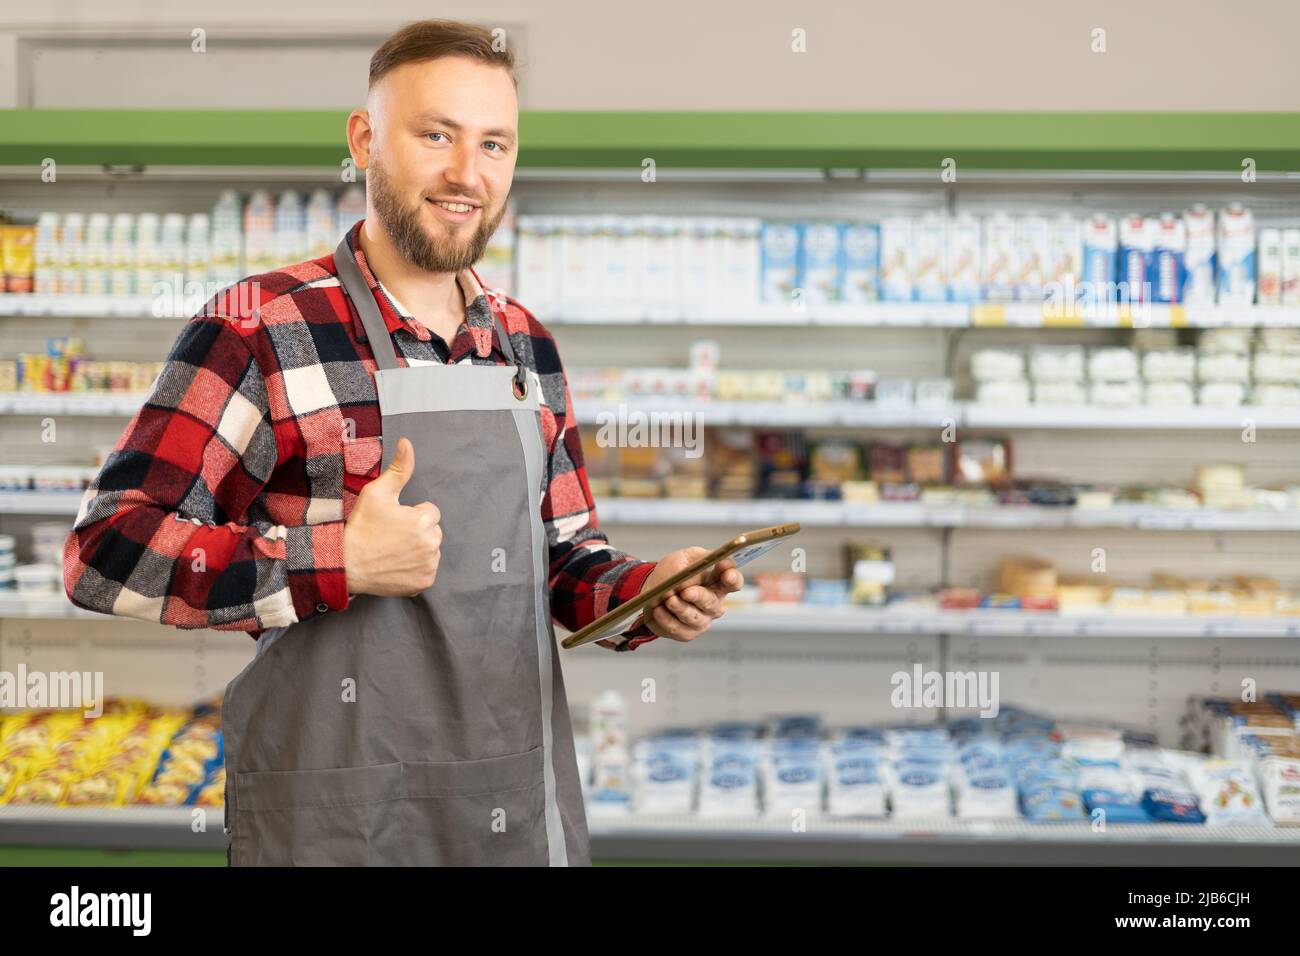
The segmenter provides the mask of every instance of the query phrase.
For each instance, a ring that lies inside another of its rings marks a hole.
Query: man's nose
[[[455,184],[469,195],[476,198],[479,181],[478,164],[479,158],[473,147],[457,146],[444,169],[444,174],[448,182]]]

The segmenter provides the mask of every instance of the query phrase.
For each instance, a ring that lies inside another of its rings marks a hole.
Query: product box
[[[913,291],[915,300],[929,302],[945,301],[947,297],[946,250],[946,223],[944,217],[938,214],[925,214],[914,224],[911,247],[911,272],[913,279]]]
[[[1285,306],[1293,306],[1300,305],[1300,229],[1285,229],[1282,234],[1282,280],[1281,303]]]
[[[1186,236],[1184,301],[1188,304],[1213,304],[1216,298],[1215,283],[1216,257],[1215,215],[1200,204],[1184,212],[1183,218]]]
[[[962,214],[948,222],[946,263],[949,297],[954,302],[974,302],[980,299],[980,271],[981,229],[979,221],[969,214]]]
[[[764,222],[760,232],[762,301],[774,303],[792,303],[795,289],[803,288],[801,262],[802,226],[788,223]]]
[[[857,304],[875,302],[880,299],[880,227],[875,224],[845,224],[840,227],[840,246],[842,258],[842,271],[841,292],[843,302]]]
[[[1258,305],[1280,305],[1282,290],[1282,231],[1276,228],[1267,228],[1259,230],[1257,261],[1258,268],[1257,287]]]
[[[1016,298],[1023,301],[1037,302],[1043,299],[1044,272],[1049,256],[1049,224],[1047,219],[1039,216],[1025,216],[1017,219],[1015,225],[1016,269],[1015,292]]]
[[[840,230],[836,225],[827,223],[812,223],[803,227],[801,239],[802,243],[803,276],[802,283],[806,304],[813,306],[832,304],[840,300],[841,274]]]
[[[985,301],[1004,302],[1014,298],[1016,278],[1018,274],[1016,234],[1016,223],[1011,217],[1003,213],[996,213],[984,220],[981,278]]]
[[[1152,302],[1174,304],[1183,302],[1186,283],[1186,253],[1187,241],[1186,224],[1171,213],[1164,213],[1156,224],[1155,245],[1148,279],[1152,292]]]
[[[911,251],[913,227],[912,220],[904,218],[891,218],[881,222],[880,231],[881,284],[882,298],[887,301],[909,301],[913,299],[915,285],[912,270],[913,257]]]
[[[1089,218],[1083,226],[1082,277],[1079,287],[1079,303],[1086,306],[1097,306],[1114,301],[1118,234],[1115,219],[1099,214]]]
[[[1151,301],[1148,285],[1154,251],[1157,221],[1140,215],[1129,215],[1120,220],[1118,234],[1118,277],[1119,298],[1121,302],[1139,303]]]
[[[1216,241],[1218,272],[1218,304],[1251,304],[1255,299],[1256,266],[1256,244],[1255,227],[1252,213],[1238,204],[1234,204],[1219,214]]]
[[[1044,298],[1062,304],[1072,302],[1082,273],[1082,223],[1072,215],[1061,215],[1052,220],[1049,226],[1047,259],[1043,270]]]

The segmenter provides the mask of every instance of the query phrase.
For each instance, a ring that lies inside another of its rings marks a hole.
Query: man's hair
[[[429,19],[408,24],[389,37],[373,54],[369,68],[369,88],[373,88],[382,77],[395,68],[406,63],[432,60],[449,56],[462,56],[505,68],[514,83],[518,88],[513,51],[501,40],[498,50],[494,34],[486,28],[453,20]]]

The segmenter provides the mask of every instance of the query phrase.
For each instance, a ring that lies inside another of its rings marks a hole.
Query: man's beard
[[[404,206],[381,165],[372,159],[367,174],[367,183],[377,216],[401,256],[412,264],[429,272],[456,273],[468,268],[480,259],[506,211],[505,202],[490,221],[485,218],[486,205],[480,211],[480,224],[468,242],[437,242],[431,239],[420,220],[426,200],[422,198],[412,207]]]

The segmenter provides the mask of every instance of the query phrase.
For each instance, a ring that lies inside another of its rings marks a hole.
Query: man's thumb
[[[393,458],[388,466],[375,481],[384,483],[382,487],[395,498],[409,480],[414,470],[414,453],[412,444],[408,438],[402,437],[398,441]]]

